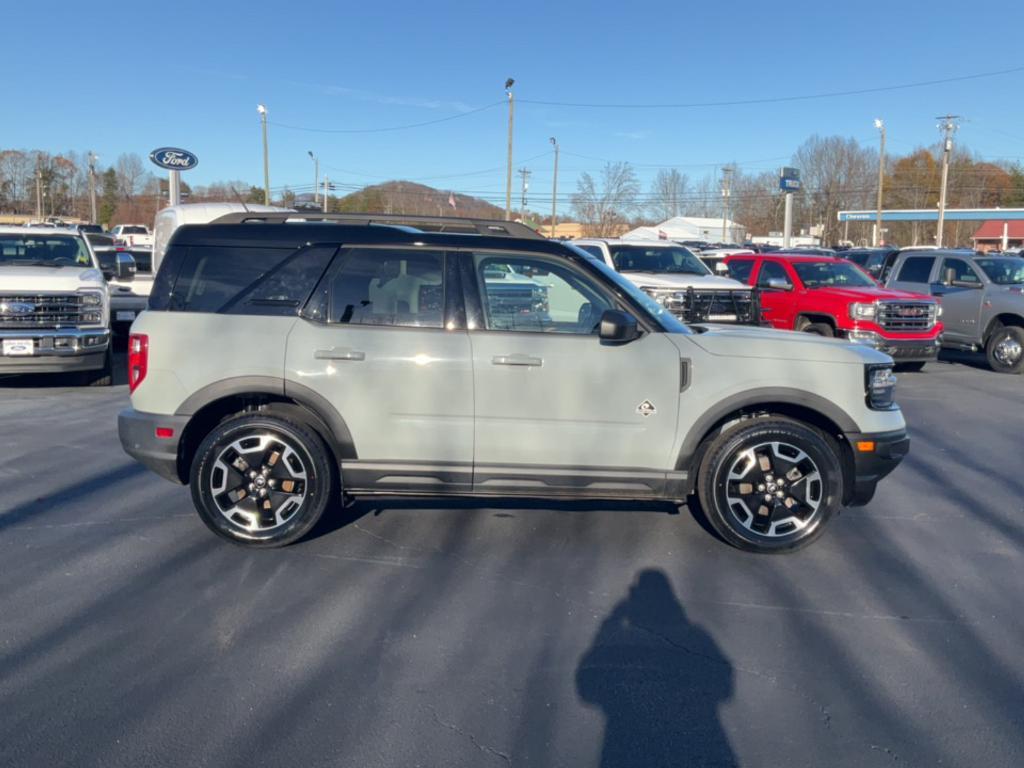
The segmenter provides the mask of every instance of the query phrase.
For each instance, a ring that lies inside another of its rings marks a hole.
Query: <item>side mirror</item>
[[[109,281],[115,279],[117,272],[117,255],[115,251],[111,250],[97,250],[96,255],[100,268],[105,280]]]
[[[599,324],[599,337],[601,341],[619,344],[627,343],[634,340],[640,336],[636,318],[628,313],[620,310],[608,309],[602,314]]]
[[[945,268],[943,275],[943,279],[942,281],[944,285],[952,285],[955,281],[955,277],[956,273],[955,269],[951,268]]]
[[[769,278],[766,288],[778,290],[789,291],[793,290],[793,285],[788,280],[781,278]]]
[[[717,262],[715,266],[715,272],[721,274],[728,274],[729,272],[728,265],[724,262]]]
[[[126,252],[116,252],[116,260],[115,273],[118,280],[125,281],[133,281],[137,270],[137,266],[133,256]]]

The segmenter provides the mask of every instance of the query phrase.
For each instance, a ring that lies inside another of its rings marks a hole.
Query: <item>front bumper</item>
[[[160,476],[179,484],[183,482],[179,474],[179,449],[183,432],[189,420],[190,416],[165,415],[140,412],[130,408],[120,412],[118,416],[118,430],[123,450],[130,456]],[[164,438],[157,438],[156,433],[157,427],[172,429],[172,436]]]
[[[874,332],[852,331],[845,335],[852,342],[866,345],[887,354],[897,363],[910,362],[926,362],[936,359],[941,345],[941,334],[931,339],[896,339],[883,336]]]
[[[844,503],[851,506],[860,506],[868,503],[872,499],[878,482],[892,472],[909,452],[910,439],[906,431],[902,429],[894,432],[876,433],[846,433],[845,437],[852,449],[853,461],[851,486],[847,491]],[[861,450],[868,448],[871,443],[871,450]]]
[[[0,373],[22,374],[35,373],[52,373],[95,370],[103,368],[106,362],[106,354],[110,341],[109,329],[7,330],[0,332]],[[7,354],[3,352],[3,340],[31,342],[31,354]]]

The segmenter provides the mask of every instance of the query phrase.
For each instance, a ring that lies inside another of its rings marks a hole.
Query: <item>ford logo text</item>
[[[157,149],[151,152],[149,156],[152,162],[156,165],[162,168],[181,171],[190,170],[198,165],[198,157],[192,153],[182,149],[165,147]]]

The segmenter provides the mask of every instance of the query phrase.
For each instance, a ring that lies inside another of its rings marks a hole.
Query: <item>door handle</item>
[[[538,367],[542,365],[543,359],[520,354],[514,354],[512,355],[501,355],[492,357],[492,364],[496,365],[517,366],[525,366]]]
[[[355,350],[348,348],[329,348],[325,349],[317,349],[314,353],[314,358],[322,360],[337,360],[360,361],[365,360],[365,353],[361,351]]]

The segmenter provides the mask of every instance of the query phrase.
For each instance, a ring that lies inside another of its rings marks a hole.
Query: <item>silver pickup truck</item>
[[[1024,373],[1024,259],[1016,256],[991,256],[963,250],[910,250],[898,254],[888,275],[886,287],[929,294],[940,298],[945,328],[943,346],[985,352],[990,367],[999,373]]]

